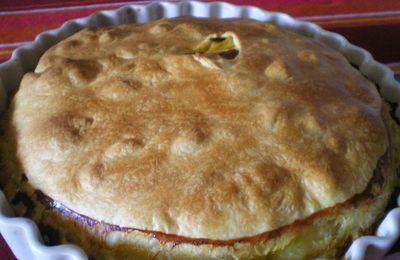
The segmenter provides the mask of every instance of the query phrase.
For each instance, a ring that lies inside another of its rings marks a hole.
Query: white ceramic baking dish
[[[29,71],[33,71],[41,55],[51,46],[85,27],[94,27],[134,23],[142,23],[164,17],[173,17],[187,15],[199,17],[228,18],[236,18],[240,17],[253,19],[261,21],[271,22],[279,26],[313,38],[339,51],[353,64],[359,67],[360,71],[379,86],[381,95],[390,102],[399,104],[400,98],[400,85],[394,80],[393,72],[383,65],[375,61],[368,52],[351,44],[343,36],[323,30],[315,24],[297,20],[283,13],[269,12],[252,6],[237,6],[223,2],[205,3],[193,1],[187,1],[179,3],[157,2],[146,5],[131,5],[112,11],[106,11],[95,13],[89,17],[69,21],[63,24],[60,28],[42,33],[36,37],[34,41],[19,48],[14,51],[10,60],[0,65],[0,113],[6,109],[8,96],[18,87],[24,73]],[[38,229],[32,220],[24,218],[13,217],[12,211],[3,193],[0,190],[0,231],[18,259],[69,259],[88,259],[83,250],[76,246],[70,245],[64,245],[49,247],[43,245]],[[367,236],[357,239],[351,246],[345,255],[346,259],[358,260],[363,259],[380,259],[400,237],[400,208],[394,208],[388,213],[377,229],[376,236]],[[400,119],[400,109],[396,109],[396,116]],[[400,206],[400,196],[397,202]]]

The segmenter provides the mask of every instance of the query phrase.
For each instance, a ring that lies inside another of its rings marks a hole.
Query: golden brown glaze
[[[340,54],[308,38],[282,30],[272,25],[248,20],[219,21],[179,18],[170,20],[160,20],[146,24],[97,29],[85,29],[51,48],[42,57],[34,73],[26,74],[13,101],[10,122],[15,129],[18,157],[31,185],[75,212],[114,225],[188,237],[223,240],[252,236],[281,227],[347,200],[366,189],[378,161],[388,147],[388,135],[381,115],[382,101],[374,86],[354,69]],[[217,40],[207,46],[204,41],[219,37],[230,39],[229,43]],[[223,56],[236,50],[236,55]]]

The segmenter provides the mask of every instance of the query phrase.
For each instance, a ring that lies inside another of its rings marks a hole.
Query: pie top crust
[[[156,231],[188,237],[222,240],[251,236],[278,228],[344,201],[363,191],[372,177],[376,164],[388,147],[387,131],[381,114],[382,102],[375,86],[350,65],[342,55],[306,37],[280,29],[271,24],[247,20],[223,20],[184,18],[158,20],[144,25],[132,25],[95,29],[84,29],[49,49],[42,57],[34,73],[26,74],[12,102],[10,118],[19,159],[25,174],[33,186],[48,196],[82,215],[117,226]]]

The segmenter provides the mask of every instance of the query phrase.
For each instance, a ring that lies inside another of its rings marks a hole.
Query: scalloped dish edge
[[[115,10],[97,12],[88,17],[72,20],[65,23],[59,28],[41,33],[31,42],[16,49],[8,61],[0,65],[0,113],[5,111],[7,104],[7,96],[18,87],[24,73],[33,70],[42,54],[51,46],[85,27],[93,27],[134,23],[142,23],[164,17],[173,17],[187,15],[199,17],[230,18],[248,18],[265,22],[271,22],[279,26],[315,39],[342,53],[350,62],[358,66],[362,74],[377,84],[381,95],[387,100],[398,105],[400,101],[400,85],[395,79],[392,71],[380,63],[374,60],[369,52],[351,44],[341,35],[323,30],[316,24],[297,20],[284,13],[269,12],[253,6],[237,6],[222,2],[205,3],[194,1],[186,1],[177,3],[165,2],[157,2],[146,5],[129,5]],[[87,259],[86,254],[78,247],[74,245],[45,246],[42,242],[38,229],[34,222],[26,218],[12,217],[12,211],[3,193],[0,190],[0,232],[18,259],[66,259],[70,260]],[[383,256],[400,237],[400,207],[391,210],[380,224],[377,230],[377,236],[364,236],[355,240],[345,255],[345,259],[364,259],[368,248],[373,247],[379,256]],[[396,117],[400,120],[400,106],[395,113]],[[400,195],[397,200],[397,205],[400,205]]]

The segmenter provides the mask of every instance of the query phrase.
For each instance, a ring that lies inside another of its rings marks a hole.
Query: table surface
[[[376,60],[389,66],[395,73],[396,78],[400,76],[400,0],[371,1],[357,0],[311,0],[307,1],[297,0],[271,0],[267,1],[259,0],[230,0],[231,3],[242,5],[253,5],[267,10],[285,12],[299,19],[314,22],[326,29],[342,34],[351,42],[370,51]],[[63,1],[47,0],[21,0],[17,1],[9,0],[0,0],[0,63],[9,59],[13,50],[27,42],[32,41],[36,35],[43,31],[59,27],[63,23],[68,20],[87,16],[96,11],[113,9],[130,4],[145,4],[151,1],[132,1],[120,0],[116,2],[108,0],[67,0]],[[0,260],[16,259],[0,234]],[[395,254],[389,259],[400,259],[400,254]],[[400,247],[396,246],[396,251]]]

